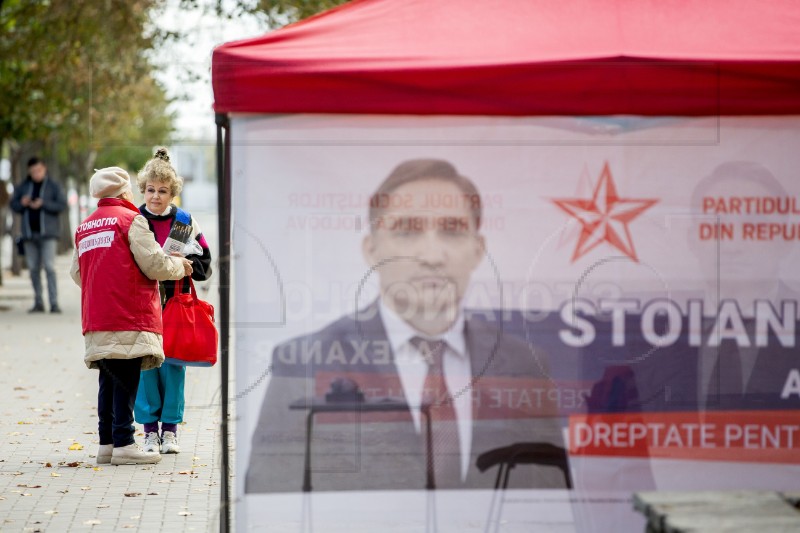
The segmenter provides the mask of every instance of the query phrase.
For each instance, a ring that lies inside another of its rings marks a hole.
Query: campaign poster
[[[233,116],[231,133],[233,197],[236,519],[239,530],[400,531],[616,531],[643,529],[645,519],[631,510],[632,493],[645,490],[796,489],[800,463],[800,358],[797,347],[800,219],[800,119],[793,117],[566,117],[248,116]]]

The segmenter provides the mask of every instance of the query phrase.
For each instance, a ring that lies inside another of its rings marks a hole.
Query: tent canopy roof
[[[800,1],[774,0],[767,3],[739,0],[358,0],[257,38],[224,44],[215,49],[211,68],[216,112],[537,115],[591,115],[626,114],[657,115],[800,114]]]

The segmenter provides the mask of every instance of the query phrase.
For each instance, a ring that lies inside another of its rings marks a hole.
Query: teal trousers
[[[163,364],[161,367],[141,372],[134,409],[134,413],[136,422],[142,424],[158,422],[173,424],[182,423],[185,403],[184,391],[186,366]]]

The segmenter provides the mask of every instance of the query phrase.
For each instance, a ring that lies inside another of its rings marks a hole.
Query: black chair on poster
[[[504,494],[501,498],[496,519],[494,518],[497,493],[501,486],[504,492],[508,485],[511,470],[518,465],[525,464],[551,466],[558,468],[562,471],[567,489],[571,489],[572,485],[567,454],[564,448],[547,443],[535,442],[524,442],[490,450],[478,456],[475,464],[482,473],[495,466],[498,466],[495,488],[492,497],[485,528],[485,532],[491,531],[490,527],[494,522],[495,528],[499,527],[504,501]]]
[[[523,443],[516,443],[505,447],[493,449],[478,456],[476,463],[477,468],[483,472],[499,464],[495,486],[495,490],[500,489],[502,480],[502,488],[507,489],[511,469],[518,465],[525,464],[533,464],[557,467],[562,471],[567,489],[571,489],[572,485],[568,462],[568,457],[564,448],[547,443],[527,442]]]

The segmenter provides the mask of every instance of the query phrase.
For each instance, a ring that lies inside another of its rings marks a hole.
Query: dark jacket
[[[203,253],[199,255],[192,254],[185,257],[192,262],[193,272],[190,278],[196,281],[205,281],[211,276],[212,270],[211,263],[212,259],[209,247],[201,230],[196,220],[189,214],[193,238],[199,243]],[[168,215],[155,215],[146,210],[143,203],[139,208],[140,213],[147,219],[150,229],[154,234],[158,243],[163,246],[167,235],[161,235],[154,230],[154,224],[165,223],[171,227],[175,221],[178,208],[173,204]],[[176,281],[171,280],[159,282],[162,294],[162,306],[175,294]],[[188,277],[183,280],[183,293],[190,293]]]
[[[60,185],[46,176],[42,183],[39,197],[43,199],[43,204],[38,213],[40,220],[40,231],[38,235],[44,238],[58,239],[60,235],[60,220],[59,215],[67,206],[66,197]],[[15,188],[11,202],[12,210],[22,215],[21,235],[24,239],[29,240],[35,237],[31,229],[30,218],[32,210],[22,205],[21,200],[24,195],[32,196],[34,182],[29,176],[24,182]]]

